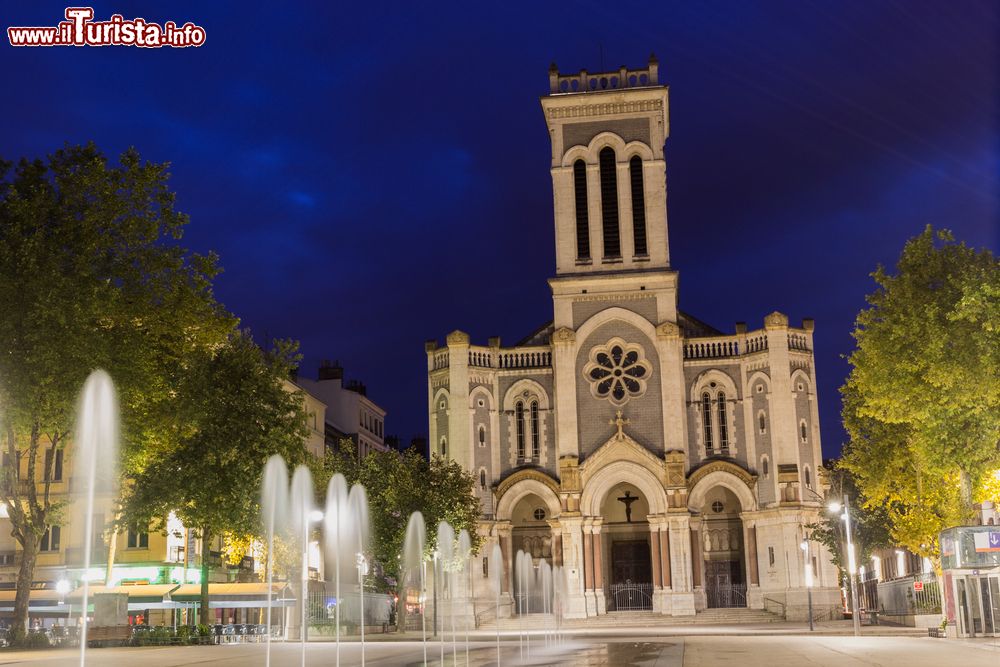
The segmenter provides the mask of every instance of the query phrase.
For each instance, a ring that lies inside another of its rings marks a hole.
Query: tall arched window
[[[442,457],[447,456],[447,446],[446,437],[442,437],[440,443],[440,454]]]
[[[761,434],[764,434],[766,431],[766,421],[765,416],[762,411],[759,415],[759,429]]]
[[[486,433],[484,425],[480,425],[478,429],[478,440],[480,446],[485,446],[485,441]]]
[[[484,468],[480,468],[480,483],[481,489],[485,490],[486,486],[486,472]]]
[[[724,393],[720,391],[717,396],[718,400],[719,437],[720,450],[728,450],[729,445],[728,440],[728,432],[726,412],[726,397]]]
[[[802,442],[805,443],[807,440],[807,429],[806,424],[803,420],[800,424],[800,434]]]
[[[576,237],[577,245],[577,258],[583,260],[590,259],[589,219],[587,189],[586,163],[582,159],[575,162],[573,169],[575,196]]]
[[[705,392],[702,396],[703,424],[704,440],[706,451],[711,451],[713,448],[712,425],[712,412],[711,397],[709,393]]]
[[[531,429],[531,455],[534,460],[539,460],[540,456],[539,433],[539,422],[538,401],[532,401],[530,405]]]
[[[805,467],[804,476],[805,485],[808,489],[812,487],[811,478],[811,472],[809,466]]]
[[[617,189],[616,158],[614,150],[607,146],[599,154],[603,235],[603,258],[621,258],[619,223],[619,213]]]
[[[646,235],[645,204],[644,197],[643,165],[640,156],[633,156],[630,161],[630,173],[632,208],[634,243],[634,253],[641,256],[648,254]]]
[[[524,412],[524,402],[518,401],[515,406],[515,424],[516,436],[517,458],[522,461],[525,457],[525,435]]]

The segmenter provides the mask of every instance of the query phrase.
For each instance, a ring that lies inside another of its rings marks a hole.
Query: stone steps
[[[692,625],[764,624],[784,621],[781,617],[767,611],[755,609],[737,608],[733,609],[706,609],[693,616],[666,616],[650,611],[622,612],[612,612],[596,617],[581,619],[568,619],[563,621],[561,627],[568,629],[573,628],[602,627],[646,627]],[[500,631],[517,631],[524,629],[539,632],[553,629],[556,621],[552,615],[540,614],[529,614],[522,619],[517,617],[500,619]],[[491,621],[481,625],[480,630],[493,630],[497,627],[495,622]]]

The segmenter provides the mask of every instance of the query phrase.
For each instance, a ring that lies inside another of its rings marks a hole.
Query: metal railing
[[[625,583],[623,584],[611,584],[609,588],[608,611],[636,611],[652,609],[652,603],[653,583]]]
[[[786,606],[784,602],[770,598],[764,596],[763,601],[763,606],[765,611],[779,615],[784,619],[786,616]],[[779,611],[773,611],[776,607]]]
[[[745,584],[730,584],[726,585],[717,585],[706,588],[706,600],[708,608],[739,608],[747,606],[746,591],[747,588]]]

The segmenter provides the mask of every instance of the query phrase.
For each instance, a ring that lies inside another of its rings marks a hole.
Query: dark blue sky
[[[194,249],[219,251],[225,271],[217,283],[217,295],[257,333],[300,339],[309,374],[323,358],[338,359],[389,412],[386,429],[405,438],[427,431],[424,341],[461,327],[480,343],[496,333],[510,344],[552,316],[547,280],[554,272],[548,138],[537,97],[547,92],[547,66],[554,60],[563,71],[640,66],[654,50],[671,93],[671,136],[666,145],[671,259],[680,272],[681,308],[727,332],[741,319],[754,329],[771,310],[817,319],[816,346],[824,452],[835,455],[843,439],[837,389],[844,379],[853,318],[873,284],[868,275],[879,262],[892,264],[905,240],[929,224],[949,227],[970,244],[997,249],[1000,232],[999,6],[993,2],[928,2],[496,3],[321,3],[139,2],[93,2],[98,20],[115,13],[162,23],[193,21],[207,29],[207,44],[198,49],[73,48],[1,49],[5,99],[0,108],[0,157],[42,156],[65,143],[92,140],[112,155],[134,144],[148,160],[171,162],[179,208],[192,216],[184,242]],[[66,3],[2,3],[3,25],[56,25]]]

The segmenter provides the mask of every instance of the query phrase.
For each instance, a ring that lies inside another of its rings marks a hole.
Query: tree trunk
[[[27,633],[29,616],[29,606],[32,580],[36,561],[41,540],[41,536],[36,535],[33,531],[27,531],[26,535],[30,537],[24,541],[17,577],[15,602],[11,630],[11,643],[17,645],[22,642]]]
[[[200,623],[208,625],[210,621],[209,594],[210,555],[211,535],[208,530],[203,530],[202,535],[201,583]]]

